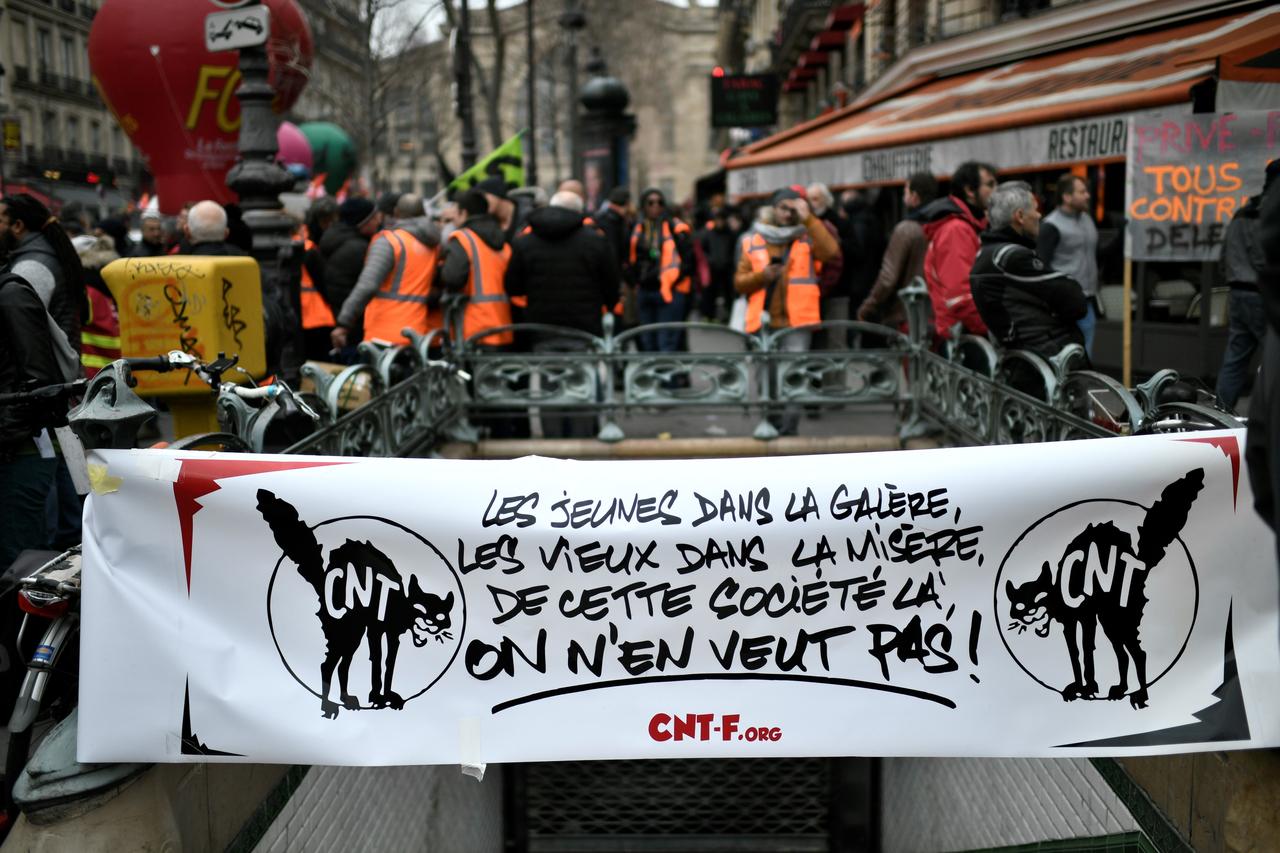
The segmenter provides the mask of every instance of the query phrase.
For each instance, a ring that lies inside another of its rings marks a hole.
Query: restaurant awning
[[[1008,171],[1026,171],[1076,163],[1119,161],[1125,157],[1127,115],[1137,111],[1189,102],[1191,87],[1218,74],[1220,65],[1254,67],[1280,43],[1280,7],[1198,21],[1099,42],[953,76],[918,80],[872,102],[862,102],[754,143],[727,164],[731,196],[765,194],[783,185],[820,181],[835,187],[900,183],[913,172],[924,170],[946,176],[962,161],[980,158]]]

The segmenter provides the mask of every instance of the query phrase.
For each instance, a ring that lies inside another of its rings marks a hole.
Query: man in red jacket
[[[995,167],[974,161],[967,161],[957,168],[951,177],[951,194],[928,205],[921,212],[924,232],[929,241],[924,264],[924,273],[934,312],[936,333],[948,340],[956,323],[962,324],[964,332],[985,336],[987,328],[975,306],[970,288],[969,275],[980,247],[979,234],[987,227],[986,210],[989,198],[996,185]]]

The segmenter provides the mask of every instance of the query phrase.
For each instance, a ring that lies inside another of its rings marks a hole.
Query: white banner
[[[1243,433],[1223,433],[840,456],[639,462],[378,460],[128,451],[101,452],[86,515],[79,759],[88,762],[213,760],[367,765],[625,758],[835,756],[1057,756],[1161,753],[1280,745],[1280,654],[1274,538],[1256,516],[1241,464]]]

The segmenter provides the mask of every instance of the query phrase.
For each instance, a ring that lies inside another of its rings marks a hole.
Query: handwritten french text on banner
[[[1132,259],[1154,261],[1207,261],[1219,259],[1230,219],[1262,188],[1266,164],[1280,153],[1280,111],[1193,114],[1168,110],[1136,114],[1131,119],[1127,168],[1127,207]]]
[[[86,761],[224,760],[345,764],[458,763],[633,757],[884,755],[1054,756],[1172,752],[1280,744],[1276,568],[1271,535],[1256,517],[1241,463],[1243,432],[819,457],[653,462],[378,460],[107,451],[99,457],[122,486],[90,498],[86,526],[79,759]]]

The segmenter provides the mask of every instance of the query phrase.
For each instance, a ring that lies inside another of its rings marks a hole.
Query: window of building
[[[57,116],[55,112],[51,111],[45,111],[42,115],[42,142],[45,147],[56,147],[58,143],[59,129],[57,125]]]
[[[63,36],[61,40],[62,44],[63,58],[63,72],[64,76],[70,79],[78,79],[77,62],[77,52],[75,44],[75,39],[69,36]]]
[[[16,66],[24,68],[30,68],[29,56],[28,33],[26,22],[15,19],[12,24],[13,54]]]
[[[76,116],[68,116],[66,120],[66,138],[63,147],[69,150],[76,151],[82,150],[83,146],[80,135],[80,119]]]
[[[90,123],[90,153],[97,155],[103,155],[102,138],[101,125],[97,120]]]
[[[36,126],[33,112],[28,109],[19,109],[19,119],[23,137],[23,144],[28,154],[35,148],[36,140]]]
[[[42,28],[37,30],[37,58],[40,71],[45,72],[51,72],[54,66],[52,42],[52,37],[50,31]]]
[[[109,155],[120,158],[125,158],[127,155],[123,141],[123,137],[119,127],[113,127],[112,132],[112,147]]]

